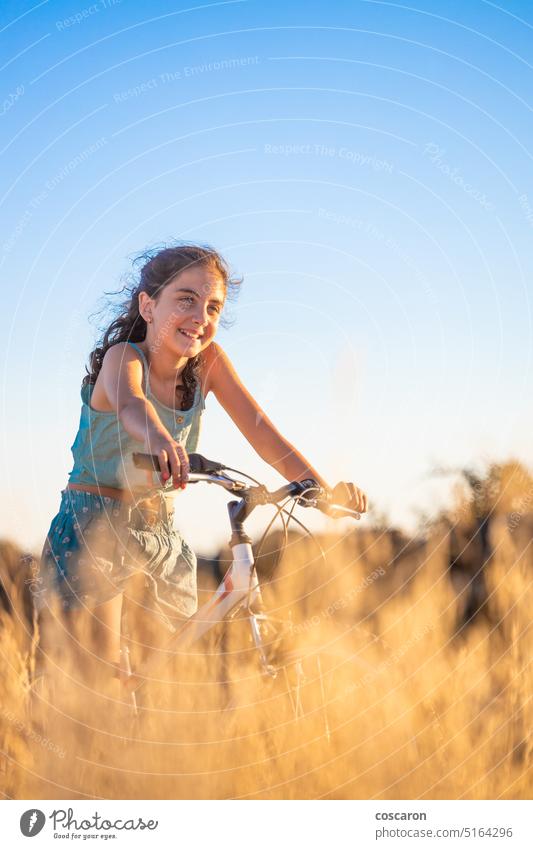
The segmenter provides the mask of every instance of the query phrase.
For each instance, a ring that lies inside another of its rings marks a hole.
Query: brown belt
[[[159,492],[142,499],[142,492],[133,493],[130,491],[109,487],[85,484],[67,483],[67,489],[86,492],[98,495],[104,497],[109,497],[121,501],[126,504],[132,504],[136,502],[139,513],[149,525],[155,524],[159,519],[163,509],[163,515],[167,520],[171,520],[174,514],[173,503],[169,503],[170,496]]]
[[[67,489],[87,492],[101,496],[108,497],[128,503],[133,503],[135,496],[131,492],[110,487],[85,484],[67,483]]]

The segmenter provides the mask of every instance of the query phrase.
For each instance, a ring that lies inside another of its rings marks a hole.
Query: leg
[[[50,606],[43,609],[39,617],[40,642],[39,649],[39,673],[36,679],[34,691],[35,696],[34,707],[36,717],[40,710],[52,705],[67,715],[78,714],[78,709],[91,711],[94,697],[98,692],[114,699],[120,699],[120,681],[114,677],[114,662],[118,661],[119,653],[114,632],[115,621],[112,615],[122,600],[120,596],[107,604],[98,606],[90,610],[81,606],[64,611],[53,597]]]
[[[120,662],[121,632],[121,620],[123,596],[122,592],[114,598],[93,608],[92,631],[95,654],[104,661],[116,664]]]
[[[98,689],[115,698],[120,698],[120,681],[118,673],[120,662],[121,636],[121,621],[123,597],[121,593],[112,599],[93,608],[90,613],[89,651],[91,655],[89,662],[96,679]]]
[[[120,659],[122,593],[112,599],[89,609],[76,608],[67,612],[56,624],[62,631],[62,643],[68,654],[75,678],[79,675],[97,689],[117,698],[120,693],[120,684],[117,672]]]

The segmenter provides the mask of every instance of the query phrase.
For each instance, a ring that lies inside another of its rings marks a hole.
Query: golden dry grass
[[[279,654],[296,644],[309,655],[303,698],[307,716],[291,722],[282,686],[260,679],[245,622],[232,622],[197,655],[170,659],[165,670],[166,683],[150,683],[143,695],[139,721],[133,725],[127,708],[95,692],[84,679],[83,667],[61,655],[48,680],[32,696],[29,685],[35,654],[34,624],[29,616],[25,568],[14,547],[2,546],[2,577],[11,608],[0,613],[0,643],[4,671],[0,683],[1,790],[9,798],[294,798],[307,799],[530,798],[533,726],[531,657],[532,559],[525,486],[508,502],[512,511],[522,497],[521,535],[500,518],[494,525],[494,556],[486,573],[492,619],[481,618],[459,636],[454,633],[460,600],[448,577],[449,543],[447,527],[436,526],[424,544],[409,543],[404,551],[397,536],[372,530],[320,538],[328,559],[325,565],[310,542],[292,543],[264,597],[274,616],[293,625],[279,645],[273,647]],[[133,622],[134,658],[154,636],[139,617]],[[321,686],[325,688],[330,739],[326,737]],[[316,673],[316,651],[322,652],[322,677]]]

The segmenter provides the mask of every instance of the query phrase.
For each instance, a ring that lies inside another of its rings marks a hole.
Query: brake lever
[[[344,518],[341,516],[332,516],[330,511],[342,511],[346,516],[357,520],[361,520],[361,514],[343,505],[331,503],[324,494],[319,494],[315,497],[306,497],[296,496],[297,505],[307,507],[314,507],[332,518]],[[323,487],[319,487],[320,493],[324,493]]]
[[[358,512],[346,507],[343,505],[334,504],[327,502],[324,506],[319,503],[315,506],[327,515],[330,515],[331,518],[343,518],[343,516],[331,516],[330,510],[337,510],[342,511],[345,515],[347,517],[353,518],[357,520],[361,520],[361,514]]]
[[[247,484],[241,481],[233,479],[223,473],[215,474],[195,473],[190,473],[186,483],[187,486],[199,483],[214,484],[220,486],[230,493],[241,495],[247,492],[249,488]],[[162,492],[166,494],[174,495],[181,490],[175,488],[170,482],[164,488],[155,488],[153,492]]]

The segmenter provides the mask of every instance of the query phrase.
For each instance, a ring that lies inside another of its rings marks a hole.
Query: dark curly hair
[[[233,277],[226,262],[212,246],[186,243],[169,246],[149,249],[138,255],[133,260],[134,267],[142,263],[137,281],[133,272],[134,281],[124,286],[117,294],[127,296],[116,309],[117,315],[105,331],[100,341],[90,354],[87,372],[83,379],[83,385],[95,383],[102,366],[104,357],[108,349],[118,343],[127,341],[140,342],[146,338],[147,326],[146,322],[139,312],[139,292],[146,292],[151,298],[156,299],[164,288],[181,272],[192,267],[202,267],[217,271],[223,281],[227,299],[237,292],[243,279]],[[202,354],[189,358],[181,375],[184,389],[181,405],[181,410],[187,410],[192,406],[196,388],[202,368]]]

